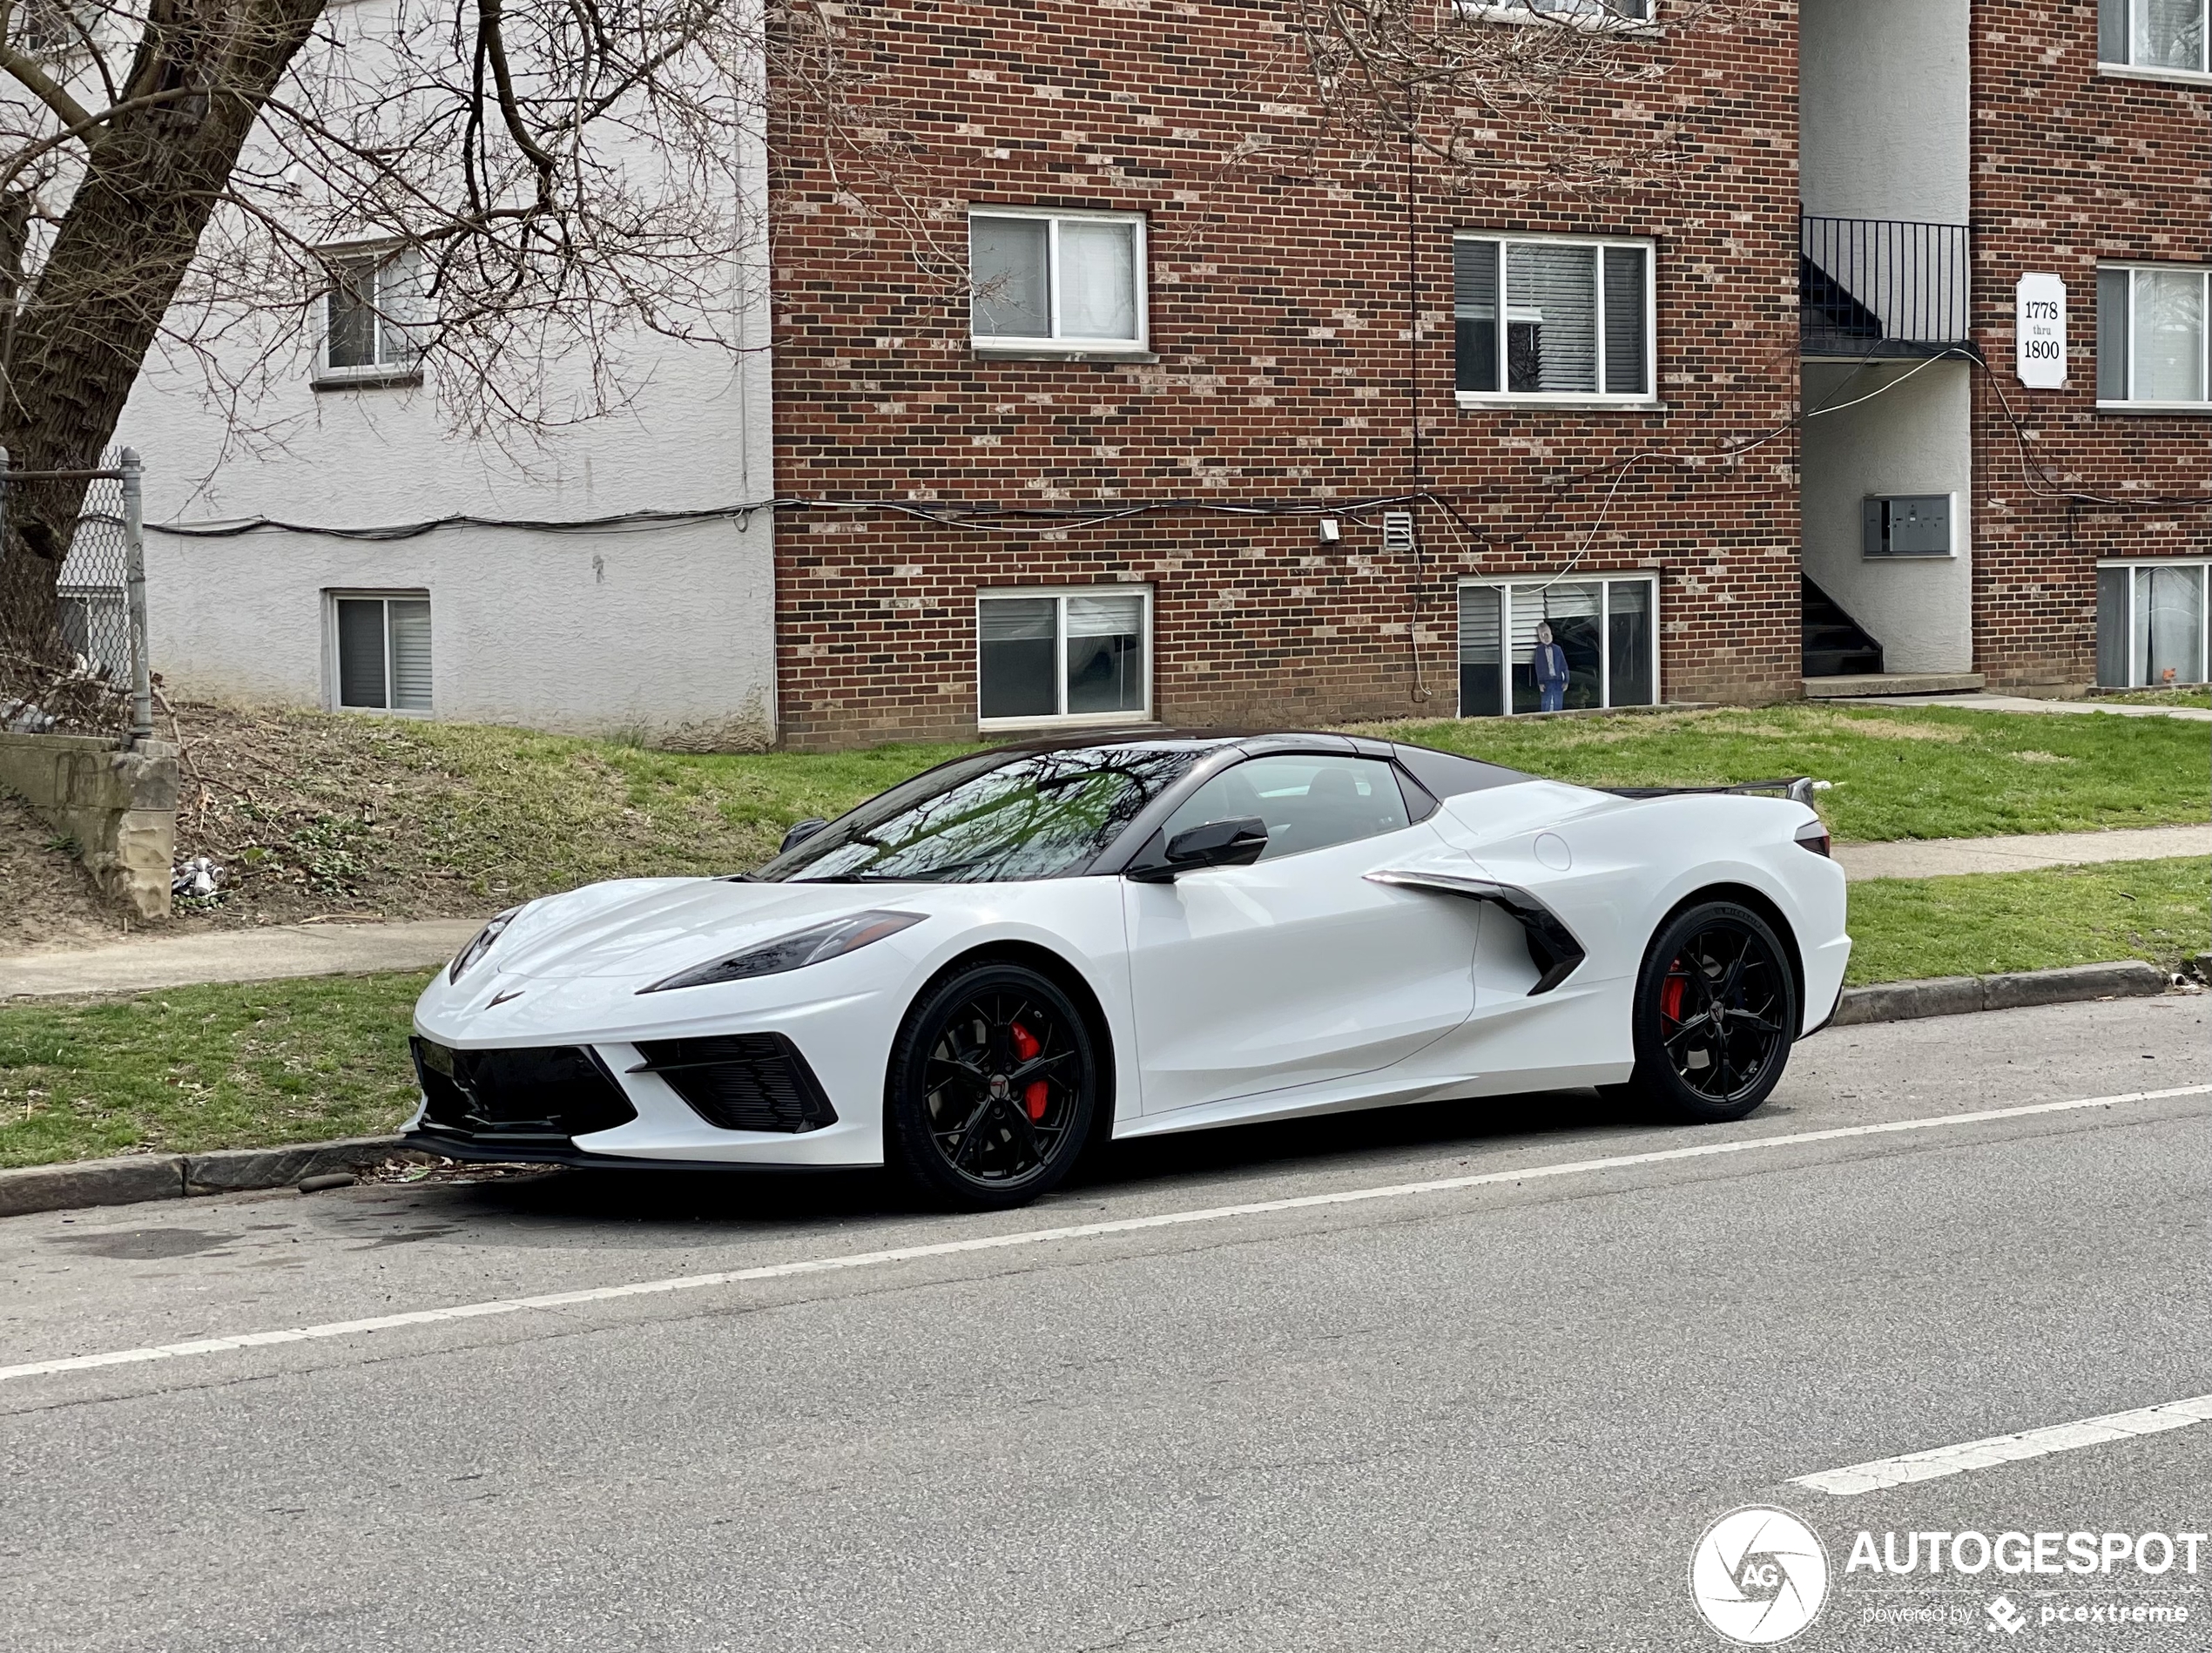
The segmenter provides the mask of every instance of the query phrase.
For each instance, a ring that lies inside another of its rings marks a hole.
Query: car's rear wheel
[[[1655,939],[1640,973],[1631,1011],[1636,1069],[1627,1090],[1634,1096],[1678,1118],[1703,1123],[1743,1119],[1768,1098],[1783,1076],[1799,1019],[1796,987],[1782,943],[1762,914],[1735,902],[1701,903],[1676,915]]]
[[[1015,962],[984,961],[948,972],[924,991],[910,1011],[892,1052],[887,1093],[887,1148],[893,1161],[933,1199],[972,1209],[1010,1208],[1032,1201],[1063,1181],[1082,1153],[1098,1104],[1099,1068],[1087,1022],[1067,993],[1046,975]]]

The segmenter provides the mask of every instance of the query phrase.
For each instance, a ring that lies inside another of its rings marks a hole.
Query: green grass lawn
[[[2181,719],[1986,712],[1947,708],[1876,709],[1799,703],[1762,708],[1568,719],[1474,720],[1389,725],[1392,737],[1451,749],[1555,779],[1592,785],[1703,784],[1805,774],[1834,783],[1818,805],[1838,837],[1855,840],[1986,836],[2188,823],[2212,818],[2212,727]]]
[[[318,714],[185,708],[195,773],[221,779],[185,803],[179,854],[212,853],[224,865],[230,921],[282,920],[344,911],[395,917],[488,912],[523,899],[616,876],[717,874],[752,868],[772,853],[786,826],[805,815],[830,816],[967,746],[914,745],[834,754],[682,755],[514,729]],[[1867,709],[1798,705],[1584,719],[1447,721],[1390,725],[1389,732],[1561,779],[1612,785],[1707,784],[1805,773],[1835,783],[1820,805],[1839,837],[1859,840],[1981,835],[2183,823],[2212,817],[2212,728],[2184,720],[1973,712],[1950,709]]]
[[[2028,969],[2140,958],[2169,966],[2212,948],[2212,859],[2191,858],[1918,880],[1880,880],[1851,885],[1849,925],[1855,941],[1848,978],[1851,984]]]
[[[0,1167],[146,1150],[186,1151],[324,1138],[392,1129],[413,1109],[414,1090],[406,1045],[411,1005],[427,978],[411,974],[186,988],[87,1004],[0,1006]],[[1921,880],[1880,880],[1851,887],[1852,983],[2143,957],[2170,965],[2211,945],[2212,860],[2193,859]]]
[[[2189,687],[2163,690],[2142,690],[2096,695],[2091,698],[2090,705],[2110,701],[2128,705],[2193,707],[2212,710],[2212,685],[2196,685]]]
[[[0,1168],[147,1150],[193,1151],[372,1133],[395,1127],[413,1105],[413,1083],[407,1045],[412,1005],[428,977],[409,974],[198,986],[88,1003],[0,1005]]]

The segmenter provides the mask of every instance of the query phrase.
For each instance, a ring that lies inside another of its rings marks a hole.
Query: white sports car
[[[496,917],[421,995],[414,1046],[423,1097],[411,1140],[451,1157],[590,1165],[897,1167],[944,1202],[1011,1206],[1053,1188],[1091,1142],[1399,1103],[1581,1086],[1623,1086],[1683,1119],[1730,1121],[1755,1110],[1779,1081],[1792,1043],[1832,1015],[1849,955],[1844,880],[1804,781],[1732,789],[1612,793],[1551,782],[1454,754],[1344,735],[1119,735],[1005,746],[948,761],[829,823],[801,822],[757,874],[607,882],[531,902]]]

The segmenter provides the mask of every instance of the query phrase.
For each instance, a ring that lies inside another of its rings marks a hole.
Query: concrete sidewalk
[[[2212,823],[2194,826],[2055,834],[1834,845],[1833,854],[1853,882],[1887,878],[1919,878],[1966,874],[2013,872],[2063,866],[2212,855]]]
[[[79,948],[0,955],[0,999],[91,996],[194,984],[435,968],[447,961],[481,928],[481,918],[350,924],[287,926],[149,939]],[[1851,880],[1912,878],[2212,854],[2212,823],[2188,826],[2047,835],[1836,845],[1834,856]]]
[[[196,983],[256,981],[323,975],[431,969],[447,961],[482,926],[483,920],[473,918],[338,925],[297,925],[165,937],[79,948],[0,956],[0,998],[78,996],[139,991]]]
[[[1898,695],[1853,697],[1826,701],[1822,704],[1847,706],[1869,705],[1909,709],[1931,706],[2013,713],[2049,714],[2106,714],[2127,717],[2148,717],[2212,722],[2212,710],[2196,707],[2144,705],[2118,703],[2097,698],[2074,700],[2045,699],[1984,693],[1948,695]]]

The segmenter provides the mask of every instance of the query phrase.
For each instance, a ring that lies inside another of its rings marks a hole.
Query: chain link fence
[[[98,470],[36,471],[7,469],[0,450],[0,728],[13,732],[80,733],[132,739],[151,733],[150,672],[145,657],[139,463],[127,449]]]

